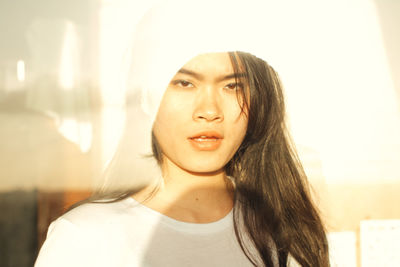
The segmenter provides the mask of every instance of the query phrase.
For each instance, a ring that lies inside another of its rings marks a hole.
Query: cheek
[[[239,111],[236,115],[237,116],[232,116],[230,119],[231,123],[227,124],[225,129],[230,141],[230,148],[229,148],[232,152],[230,153],[235,153],[242,143],[247,132],[248,119],[247,118],[243,112],[241,115]]]
[[[244,114],[240,115],[242,116],[240,120],[237,122],[238,124],[236,128],[236,139],[239,144],[239,147],[242,142],[246,134],[247,130],[247,126],[248,122],[247,118]]]
[[[174,140],[178,140],[182,137],[184,130],[183,126],[187,120],[186,112],[184,112],[187,108],[181,103],[185,103],[178,98],[168,97],[168,93],[162,101],[153,126],[153,131],[155,136],[163,151],[167,152],[167,150],[171,147],[175,148]]]
[[[238,139],[242,138],[245,134],[247,130],[248,122],[248,113],[245,106],[243,112],[237,101],[233,102],[229,103],[225,110],[227,111],[226,113],[226,117],[230,122],[229,124],[232,128],[233,134],[236,134]]]
[[[174,98],[169,96],[170,95],[166,93],[161,103],[154,123],[154,127],[161,128],[167,128],[165,129],[172,128],[170,124],[174,124],[177,120],[178,118],[182,113],[182,109],[183,111],[182,105],[180,101],[174,100]]]
[[[167,123],[174,121],[174,119],[179,117],[183,114],[187,114],[190,110],[191,105],[189,104],[191,100],[186,94],[170,92],[171,91],[167,90],[160,104],[156,120],[163,122],[167,121]]]
[[[172,145],[170,144],[176,139],[180,132],[176,130],[179,128],[178,125],[177,120],[172,117],[172,114],[168,113],[167,113],[158,114],[153,126],[153,131],[156,138],[161,147],[164,148],[168,145]]]

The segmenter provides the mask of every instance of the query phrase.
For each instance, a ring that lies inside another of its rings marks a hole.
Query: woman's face
[[[163,97],[154,125],[153,132],[161,148],[163,156],[163,162],[168,161],[186,171],[198,173],[220,172],[233,156],[242,142],[246,133],[248,120],[246,114],[241,110],[237,90],[244,90],[246,86],[236,82],[232,65],[228,53],[211,53],[197,56],[185,64],[176,74],[170,82]]]

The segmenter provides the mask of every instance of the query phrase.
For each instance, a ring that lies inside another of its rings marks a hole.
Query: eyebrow
[[[204,80],[204,75],[194,72],[193,71],[182,68],[177,72],[179,73],[186,74],[194,77],[199,80]],[[235,78],[245,77],[245,73],[236,73],[238,74],[232,73],[234,74],[231,74],[219,77],[215,80],[219,82],[231,79],[237,77]]]

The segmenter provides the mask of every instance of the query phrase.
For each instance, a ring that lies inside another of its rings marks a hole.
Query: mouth
[[[202,132],[193,136],[188,138],[188,139],[192,145],[196,150],[207,151],[216,150],[221,144],[223,137],[222,135],[216,132]]]

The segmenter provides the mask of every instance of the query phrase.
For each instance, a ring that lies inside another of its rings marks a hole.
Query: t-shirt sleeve
[[[53,222],[52,222],[48,229],[47,238],[40,250],[38,257],[35,264],[35,267],[55,267],[53,266],[62,267],[99,266],[103,266],[104,262],[99,264],[99,259],[102,252],[101,241],[95,236],[88,231],[81,228],[77,225],[63,218],[60,218]]]

